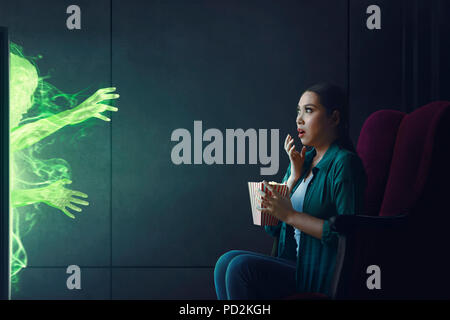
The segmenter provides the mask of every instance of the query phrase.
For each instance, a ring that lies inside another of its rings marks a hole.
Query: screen
[[[6,27],[0,27],[0,111],[2,115],[0,122],[0,160],[1,170],[0,201],[1,207],[0,230],[0,262],[0,299],[8,299],[10,296],[10,261],[9,257],[10,247],[9,237],[10,233],[9,212],[9,115],[9,51],[8,32]]]

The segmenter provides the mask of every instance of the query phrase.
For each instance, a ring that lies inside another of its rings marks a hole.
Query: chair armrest
[[[408,265],[404,242],[409,240],[404,238],[404,233],[408,230],[412,219],[410,215],[403,214],[388,217],[357,215],[338,215],[329,219],[331,230],[338,233],[338,245],[335,272],[331,285],[330,294],[332,299],[383,299],[402,296],[398,294],[404,286],[398,284],[405,283],[403,279],[411,279],[403,276],[405,273],[404,268]],[[383,266],[383,291],[377,290],[367,290],[366,281],[368,276],[366,272],[367,267],[372,264]]]
[[[376,216],[354,215],[340,215],[332,217],[329,220],[331,230],[339,233],[344,234],[357,230],[370,229],[382,229],[394,227],[400,227],[405,226],[408,220],[408,215],[404,214],[403,215],[391,216]]]

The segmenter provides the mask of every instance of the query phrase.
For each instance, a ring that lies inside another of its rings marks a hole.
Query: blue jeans
[[[296,262],[252,252],[239,250],[232,250],[222,255],[218,260],[215,267],[214,274],[215,287],[218,300],[243,300],[266,299],[278,299],[286,297],[296,292]]]

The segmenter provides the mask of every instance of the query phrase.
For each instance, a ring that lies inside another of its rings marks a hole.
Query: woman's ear
[[[338,126],[340,122],[340,111],[336,110],[334,110],[331,115],[331,120],[332,124]]]

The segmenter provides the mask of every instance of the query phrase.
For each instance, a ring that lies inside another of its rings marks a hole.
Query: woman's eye
[[[305,113],[309,113],[313,112],[313,109],[311,108],[306,107],[304,110],[305,110]],[[297,114],[300,114],[301,112],[302,111],[298,109],[297,112]]]

